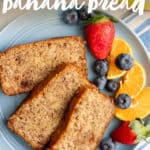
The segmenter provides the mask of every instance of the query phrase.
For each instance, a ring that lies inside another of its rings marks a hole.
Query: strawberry
[[[130,121],[124,122],[120,125],[122,126],[120,126],[112,132],[111,136],[113,140],[119,142],[123,144],[135,144],[139,142],[144,139],[145,139],[150,136],[150,123],[149,123],[146,125],[145,125],[138,120],[133,121],[129,122]]]
[[[107,57],[109,54],[111,49],[112,43],[114,39],[115,35],[115,29],[114,25],[110,19],[109,18],[109,17],[102,15],[98,16],[95,16],[91,18],[90,18],[84,23],[86,24],[85,29],[85,34],[87,41],[89,47],[93,55],[97,58],[101,60],[107,58]]]

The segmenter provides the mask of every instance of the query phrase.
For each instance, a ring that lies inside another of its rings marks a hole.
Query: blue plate
[[[63,36],[78,35],[82,35],[82,29],[78,26],[71,26],[64,24],[60,18],[58,11],[41,10],[37,12],[29,12],[13,21],[0,32],[0,51],[3,51],[8,48],[18,44],[30,42],[55,37]],[[10,97],[5,95],[0,91],[0,149],[5,150],[31,150],[31,147],[26,144],[23,140],[13,133],[7,128],[7,121],[9,117],[16,109],[28,94],[23,94],[15,96]],[[126,40],[131,46],[133,50],[134,56],[144,67],[146,71],[148,77],[148,73],[150,72],[150,60],[148,54],[145,50],[144,46],[142,44],[137,38],[122,22],[115,24],[116,30],[116,36],[120,37]],[[87,63],[89,74],[88,78],[92,81],[95,76],[92,70],[92,65],[95,59],[91,55],[87,50],[86,58],[87,56]],[[107,137],[111,132],[114,128],[118,126],[120,122],[116,119],[114,119],[107,130],[104,136]],[[117,144],[117,150],[130,150],[135,148],[132,146]],[[147,77],[146,86],[150,85],[150,78]]]

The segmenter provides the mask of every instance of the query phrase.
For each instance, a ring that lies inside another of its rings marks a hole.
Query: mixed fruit
[[[93,69],[97,76],[94,82],[96,84],[100,91],[105,92],[114,96],[115,105],[115,116],[122,121],[122,124],[116,129],[111,133],[111,138],[103,140],[100,144],[100,148],[103,150],[115,150],[115,145],[113,141],[119,142],[123,144],[134,144],[150,136],[150,123],[146,124],[139,120],[144,118],[150,114],[150,87],[144,88],[146,80],[146,74],[144,69],[138,61],[134,59],[131,47],[126,41],[121,38],[115,37],[115,30],[114,21],[115,23],[119,20],[102,12],[95,10],[92,14],[88,14],[86,5],[79,10],[72,9],[67,11],[63,12],[63,19],[66,24],[80,24],[84,25],[84,31],[88,46],[91,52],[96,59],[93,65],[94,65]]]

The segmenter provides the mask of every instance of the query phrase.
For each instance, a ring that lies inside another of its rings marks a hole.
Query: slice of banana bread
[[[52,77],[52,75],[46,80],[42,83],[36,88],[33,91],[29,97],[13,115],[9,118],[8,123],[8,127],[13,131],[20,136],[35,149],[40,149],[47,143],[50,138],[51,134],[55,131],[61,119],[63,118],[65,109],[75,93],[78,89],[80,87],[84,85],[88,85],[89,83],[84,77],[83,79],[82,72],[74,65],[70,64],[62,68],[59,72],[60,73],[55,73]]]
[[[5,51],[1,53],[0,54],[0,81],[3,92],[8,95],[13,95],[30,91],[43,80],[54,70],[60,65],[64,63],[76,63],[77,66],[81,68],[84,73],[86,74],[86,66],[84,41],[81,37],[75,36],[71,36],[73,37],[66,37],[44,40],[46,41],[42,41],[16,46]]]
[[[85,88],[80,91],[78,95],[73,98],[75,99],[72,100],[67,113],[66,113],[64,121],[63,121],[54,134],[51,138],[50,144],[47,149],[48,150],[96,150],[97,147],[105,131],[108,126],[114,115],[114,106],[113,102],[111,98],[101,94],[94,88]]]

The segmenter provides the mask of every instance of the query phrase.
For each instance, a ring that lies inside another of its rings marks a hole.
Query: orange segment
[[[116,96],[123,93],[127,94],[132,98],[136,97],[142,90],[145,84],[146,76],[144,68],[136,61],[134,61],[134,66],[130,69],[132,70],[129,70],[123,78],[121,83],[120,86],[120,87],[117,92]]]
[[[122,70],[121,70],[116,66],[115,61],[118,55],[123,54],[121,53],[126,53],[132,55],[132,50],[129,44],[124,40],[120,38],[115,38],[113,42],[109,58],[108,57],[109,67],[107,78],[109,79],[113,79],[121,77],[127,72]]]
[[[141,118],[141,119],[149,115],[150,113],[150,87],[148,87],[143,90],[142,91],[136,98],[132,100],[132,104],[130,108],[126,109],[121,109],[116,106],[115,111],[116,117],[120,119],[120,120],[127,121],[135,120],[137,118]]]

